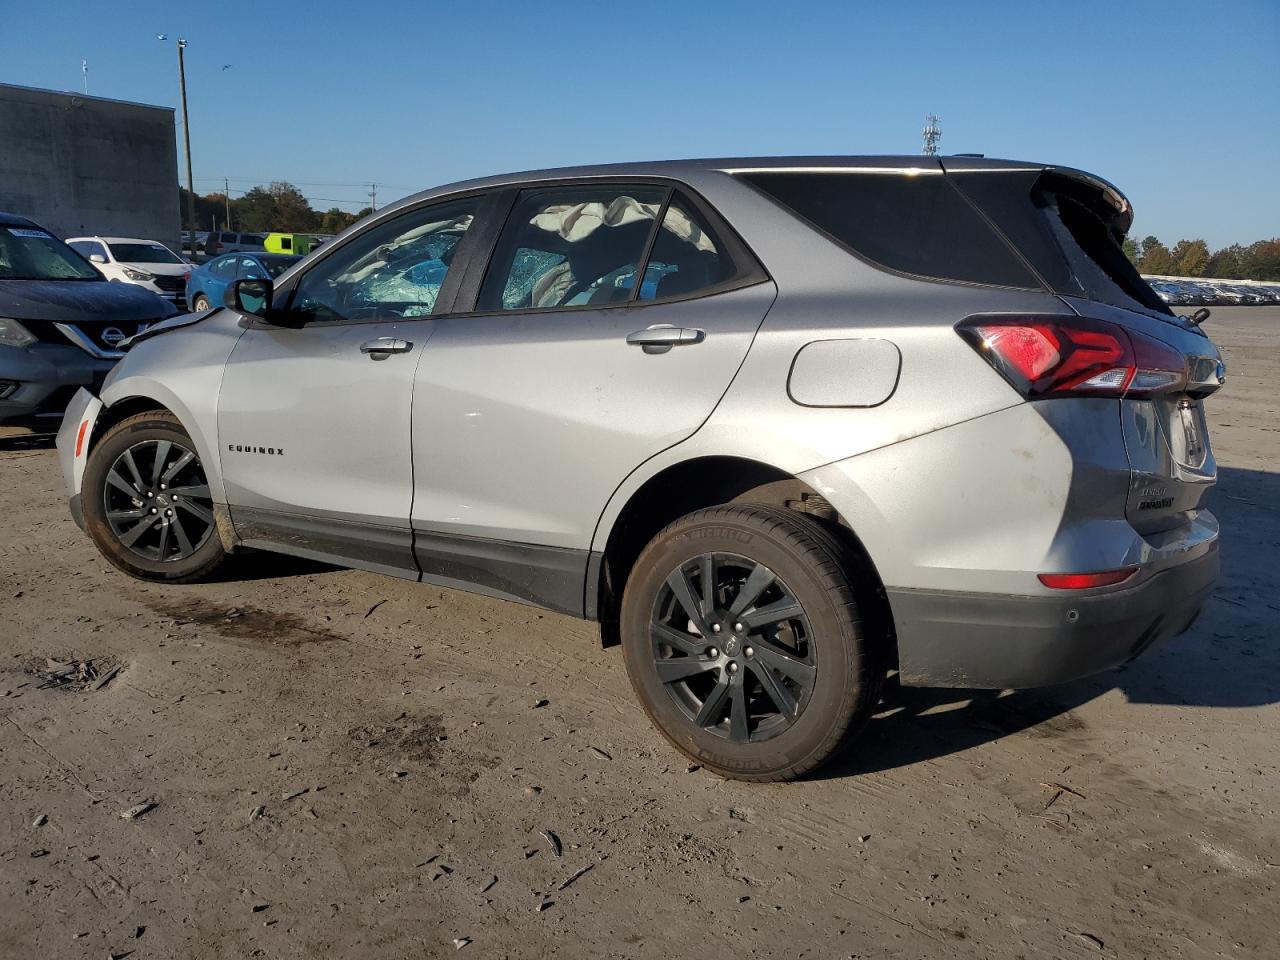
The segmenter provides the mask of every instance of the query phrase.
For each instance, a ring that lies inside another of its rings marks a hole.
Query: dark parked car
[[[166,301],[140,286],[110,282],[80,254],[29,219],[0,213],[0,422],[47,420],[52,428],[79,387],[97,388],[122,353],[117,347],[123,339],[176,312]]]
[[[213,258],[191,272],[187,282],[186,294],[187,302],[191,310],[200,311],[223,305],[223,290],[233,281],[240,279],[275,279],[300,260],[301,256],[260,253],[230,253]]]

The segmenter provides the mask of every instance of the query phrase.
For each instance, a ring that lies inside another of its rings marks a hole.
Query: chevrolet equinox
[[[656,728],[689,758],[726,777],[776,781],[811,771],[856,736],[892,670],[905,685],[1019,689],[1106,671],[1190,626],[1218,576],[1218,523],[1203,503],[1217,476],[1201,404],[1225,379],[1218,351],[1195,321],[1174,315],[1121,252],[1133,210],[1115,186],[1082,171],[1041,164],[958,157],[842,157],[661,162],[545,171],[474,180],[423,192],[378,212],[275,279],[238,279],[214,309],[172,319],[138,334],[99,392],[79,392],[58,437],[73,515],[111,563],[137,578],[180,583],[206,579],[238,548],[277,551],[520,601],[600,622],[605,639],[618,638],[634,690]]]

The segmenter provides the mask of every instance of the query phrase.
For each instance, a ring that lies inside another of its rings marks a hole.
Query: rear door
[[[286,292],[287,326],[251,322],[228,359],[219,398],[219,433],[222,470],[234,524],[242,537],[386,572],[417,577],[411,546],[410,511],[412,488],[410,420],[415,366],[432,332],[433,316],[453,295],[446,282],[459,247],[483,200],[473,197],[418,208],[378,224],[321,259]]]
[[[691,435],[710,414],[735,374],[776,293],[773,285],[737,239],[702,202],[665,184],[593,182],[523,190],[515,198],[482,280],[478,271],[465,282],[476,291],[473,312],[441,317],[419,365],[413,407],[416,545],[423,573],[487,583],[502,594],[581,611],[582,569],[595,525],[609,496],[629,473],[648,458]]]

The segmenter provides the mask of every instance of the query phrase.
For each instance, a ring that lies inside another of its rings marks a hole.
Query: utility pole
[[[224,195],[226,210],[226,227],[227,231],[232,231],[230,202],[229,191],[229,179],[224,176]]]
[[[82,69],[84,88],[85,93],[87,96],[89,92],[88,81],[88,70],[87,59],[82,59]]]
[[[922,153],[927,156],[937,155],[941,134],[939,123],[940,118],[930,113],[926,118],[926,124],[922,132],[924,143]]]
[[[377,186],[375,182],[370,184],[371,189],[368,193],[371,199],[371,209],[376,212],[377,208],[376,202]]]
[[[185,67],[184,54],[186,43],[185,39],[179,38],[177,42],[183,130],[187,179],[187,222],[189,226],[189,247],[194,257],[196,246],[195,235],[194,192],[189,129],[189,123],[185,77]]]

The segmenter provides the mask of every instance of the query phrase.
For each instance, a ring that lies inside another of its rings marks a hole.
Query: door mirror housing
[[[224,306],[237,312],[270,321],[272,317],[273,285],[269,279],[253,278],[236,280],[226,287],[224,293]]]
[[[94,263],[106,263],[107,259],[105,255],[101,253],[91,253],[88,259]]]

